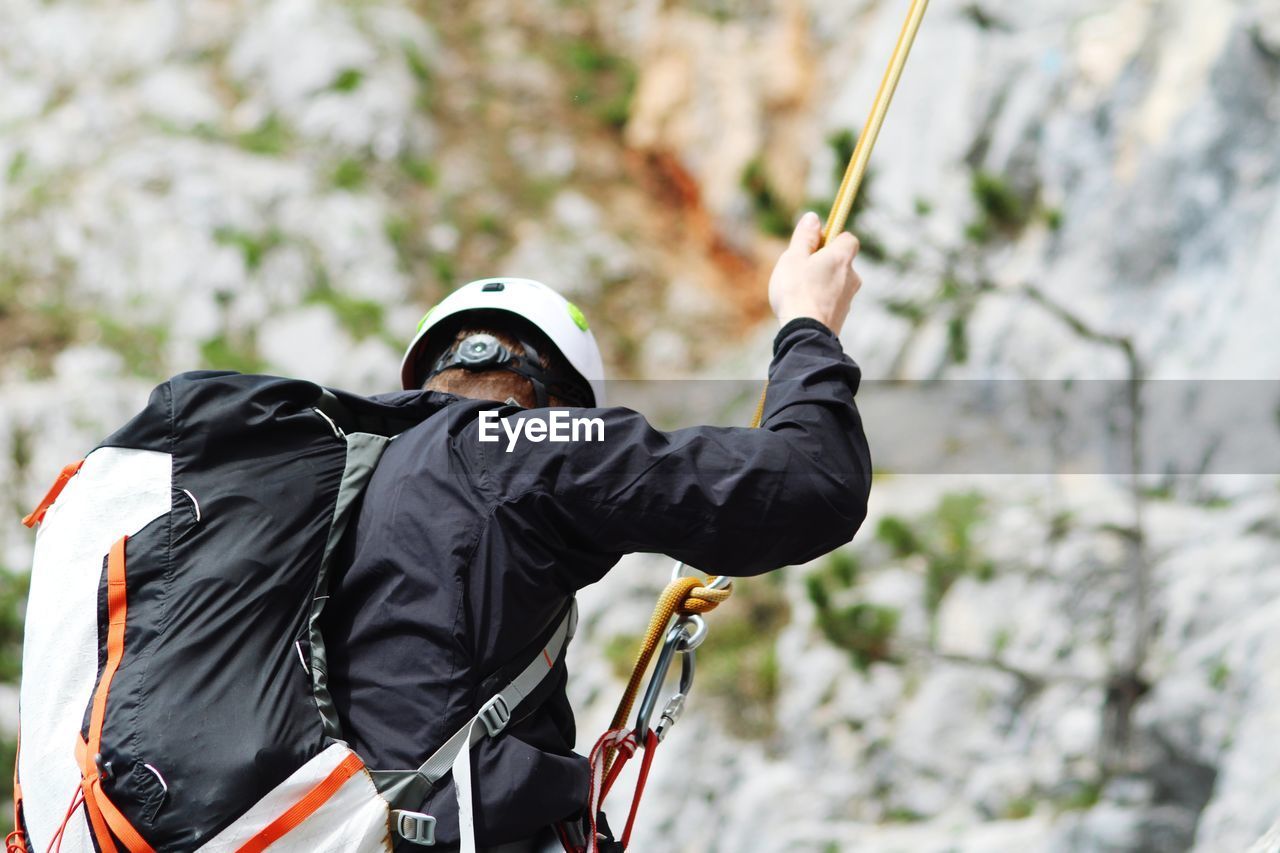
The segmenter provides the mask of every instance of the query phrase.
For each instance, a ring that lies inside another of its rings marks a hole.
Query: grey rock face
[[[157,374],[212,363],[287,373],[371,393],[395,386],[399,349],[463,245],[479,246],[488,271],[544,277],[610,316],[613,360],[644,376],[682,377],[700,357],[713,378],[763,374],[772,330],[766,322],[736,338],[717,334],[781,245],[757,226],[830,194],[839,163],[831,137],[861,127],[905,7],[901,2],[475,2],[442,10],[393,0],[62,4],[0,2],[0,183],[0,494],[14,507],[35,503],[53,473],[138,408]],[[635,849],[707,851],[1173,851],[1280,850],[1280,524],[1275,475],[1142,478],[1141,528],[1123,466],[1110,474],[878,478],[870,520],[846,556],[784,571],[776,587],[744,584],[738,605],[712,615],[698,688],[655,763]],[[868,378],[1126,379],[1127,363],[1106,335],[1130,340],[1150,379],[1274,379],[1280,367],[1280,8],[1271,0],[935,0],[878,148],[859,231],[883,245],[886,260],[861,262],[866,284],[843,338]],[[620,685],[606,646],[641,630],[667,562],[636,555],[582,596],[583,628],[570,665],[584,751],[607,722]],[[620,58],[637,72],[624,127],[604,130],[571,112],[521,121],[500,141],[464,135],[441,117],[494,116],[583,97],[580,71]],[[660,217],[582,175],[650,176],[632,195],[671,193],[675,174],[690,184]],[[975,176],[994,175],[1019,206],[982,241]],[[1197,398],[1150,413],[1151,425],[1190,436],[1198,459],[1220,436],[1194,434]],[[0,570],[25,571],[31,537],[0,524]],[[657,258],[674,273],[666,291],[641,297],[625,288]],[[677,246],[640,245],[643,236],[687,230],[690,221],[717,239]],[[1022,295],[1029,283],[1095,333],[1092,341]],[[1152,568],[1146,619],[1134,604],[1134,541]],[[501,193],[520,184],[536,211],[507,221]],[[942,294],[947,275],[985,285],[972,304]],[[648,157],[679,166],[654,178],[634,165]],[[770,210],[749,188],[748,171],[768,181]],[[1276,441],[1270,416],[1256,435],[1263,452]],[[786,615],[766,631],[757,615],[772,606]],[[709,284],[728,262],[732,289]]]

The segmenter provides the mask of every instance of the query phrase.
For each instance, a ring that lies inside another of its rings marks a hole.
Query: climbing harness
[[[731,596],[733,582],[723,575],[706,581],[685,576],[685,564],[679,563],[658,601],[629,680],[608,731],[596,743],[590,756],[592,773],[587,814],[588,831],[587,850],[594,853],[599,849],[596,822],[603,802],[625,764],[639,747],[645,751],[622,839],[623,849],[628,846],[656,748],[681,716],[691,690],[695,672],[695,651],[707,637],[707,624],[702,617]],[[848,165],[822,233],[820,246],[845,229],[887,114],[930,0],[912,0],[905,22],[867,120]],[[656,728],[649,725],[676,654],[682,659],[678,690],[667,700]],[[632,729],[625,726],[646,671],[661,641],[661,648]],[[768,385],[766,381],[749,426],[756,429],[763,421]]]

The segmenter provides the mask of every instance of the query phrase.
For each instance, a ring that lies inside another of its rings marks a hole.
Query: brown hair
[[[506,312],[490,311],[470,312],[439,329],[434,337],[437,342],[426,348],[421,356],[425,374],[444,353],[453,351],[466,337],[481,333],[493,335],[509,350],[520,354],[523,350],[521,339],[528,340],[537,351],[543,369],[562,376],[577,376],[576,372],[546,336],[534,326]],[[532,380],[503,368],[475,371],[456,366],[429,378],[424,383],[424,390],[439,391],[473,399],[493,400],[503,402],[513,398],[522,408],[533,408],[537,405]],[[548,402],[553,406],[571,405],[567,401],[553,395]]]

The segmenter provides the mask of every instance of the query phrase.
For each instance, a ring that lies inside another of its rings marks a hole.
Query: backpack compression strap
[[[536,657],[503,689],[490,698],[477,713],[403,783],[385,794],[396,804],[412,800],[419,802],[433,785],[452,771],[459,809],[460,853],[475,853],[470,747],[485,737],[495,737],[506,727],[520,703],[537,688],[551,671],[574,634],[577,623],[577,605],[575,600]],[[416,811],[397,809],[392,812],[392,825],[405,840],[422,845],[434,845],[434,818]]]

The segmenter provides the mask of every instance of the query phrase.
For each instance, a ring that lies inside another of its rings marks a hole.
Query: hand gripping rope
[[[708,630],[701,616],[729,598],[732,590],[731,581],[723,576],[706,581],[684,576],[684,563],[676,565],[672,579],[660,597],[643,640],[639,655],[609,730],[598,740],[590,756],[592,775],[588,808],[588,851],[598,851],[596,819],[602,803],[626,762],[640,745],[645,753],[622,840],[624,849],[629,843],[639,804],[657,746],[679,717],[693,682],[695,649],[701,644]],[[930,0],[911,0],[907,16],[869,115],[842,180],[821,236],[821,245],[844,230],[867,171],[868,165]],[[648,725],[675,654],[682,656],[680,688],[669,700],[656,729]],[[661,651],[633,729],[628,731],[625,726],[646,671],[661,642]],[[750,425],[754,429],[762,423],[768,386],[766,382]]]

